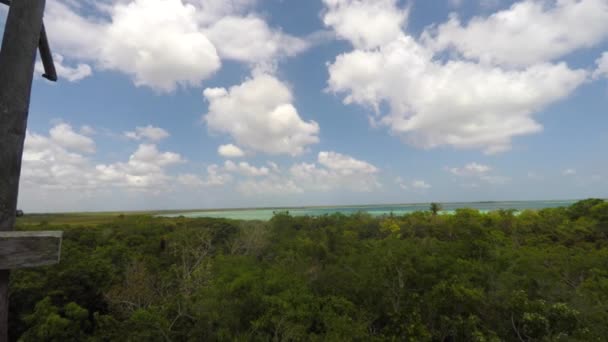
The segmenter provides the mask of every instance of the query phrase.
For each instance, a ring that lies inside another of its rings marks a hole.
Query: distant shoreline
[[[224,212],[229,211],[233,212],[259,210],[295,210],[318,209],[347,208],[363,208],[386,207],[415,206],[427,206],[432,202],[418,202],[416,203],[391,203],[352,205],[322,205],[300,206],[278,206],[256,207],[215,208],[195,209],[186,209],[134,210],[118,211],[112,210],[108,211],[54,212],[37,212],[25,213],[29,215],[46,215],[51,214],[55,215],[86,214],[114,214],[118,215],[123,214],[133,215],[140,214],[176,214],[185,213]],[[463,205],[509,203],[532,203],[536,202],[549,203],[570,203],[578,201],[583,199],[553,199],[551,200],[517,200],[495,201],[473,201],[469,202],[465,201],[451,202],[436,202],[443,205]]]

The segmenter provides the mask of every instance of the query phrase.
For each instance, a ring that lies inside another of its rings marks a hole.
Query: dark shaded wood
[[[40,37],[45,0],[17,0],[12,2],[7,16],[2,44],[0,51],[0,231],[12,230],[14,226],[23,148],[25,136],[36,53]],[[0,270],[0,342],[5,342],[8,338],[8,292],[9,270]]]
[[[59,262],[62,237],[62,231],[56,231],[18,232],[12,232],[0,232],[0,270],[33,267],[55,264]]]
[[[39,42],[39,48],[40,58],[43,64],[44,71],[43,77],[51,81],[56,82],[58,78],[57,77],[56,71],[53,60],[52,55],[48,41],[44,24],[44,22],[41,27],[40,37]],[[10,6],[12,0],[0,0],[0,3]]]
[[[8,300],[9,270],[0,270],[0,342],[8,342]]]

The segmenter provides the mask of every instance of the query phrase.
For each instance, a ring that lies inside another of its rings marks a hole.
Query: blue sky
[[[19,205],[27,212],[239,207],[498,200],[561,199],[608,196],[608,54],[608,0],[511,1],[471,0],[408,1],[380,0],[190,0],[116,0],[100,2],[53,0],[47,2],[45,22],[61,80],[55,85],[37,76],[34,82],[23,166]]]

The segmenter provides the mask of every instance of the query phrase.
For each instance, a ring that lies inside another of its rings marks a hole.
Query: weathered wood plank
[[[0,232],[0,269],[11,269],[42,266],[54,264],[59,262],[62,237],[62,232],[58,231],[43,231],[39,232]]]
[[[20,0],[12,2],[7,16],[2,44],[0,51],[0,231],[13,229],[14,225],[24,140],[26,132],[27,121],[36,52],[40,36],[45,0]],[[8,341],[8,292],[9,270],[0,270],[0,342]]]

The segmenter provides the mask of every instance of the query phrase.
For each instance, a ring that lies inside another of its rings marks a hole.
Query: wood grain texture
[[[5,31],[0,52],[0,230],[12,230],[14,225],[23,148],[27,125],[29,105],[36,53],[42,24],[42,17],[45,0],[20,0],[12,2],[6,21]]]
[[[54,264],[59,262],[62,237],[62,232],[56,231],[46,231],[42,232],[0,232],[0,269],[12,269],[34,267]]]
[[[7,230],[12,230],[14,226],[23,148],[26,130],[35,60],[41,29],[45,0],[19,0],[12,2],[7,16],[2,43],[0,50],[0,231]],[[0,342],[8,342],[8,292],[9,270],[0,270]]]

